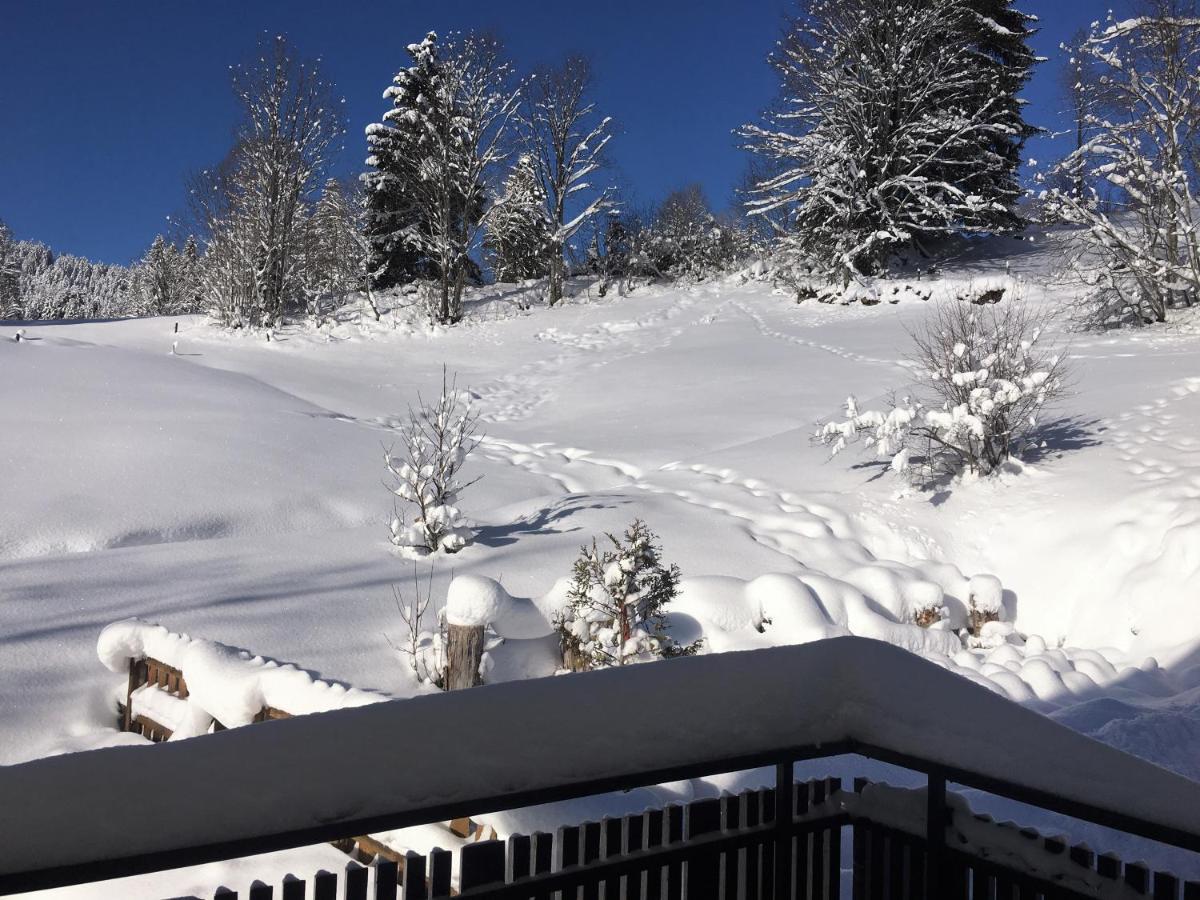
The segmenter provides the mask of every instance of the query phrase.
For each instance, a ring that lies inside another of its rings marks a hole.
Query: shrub
[[[621,540],[607,533],[611,547],[600,550],[596,541],[582,548],[580,557],[576,561],[566,606],[556,623],[561,638],[565,667],[574,670],[619,666],[631,662],[693,654],[699,649],[699,642],[685,646],[678,645],[668,634],[665,608],[676,596],[680,574],[677,565],[663,565],[656,535],[640,520],[635,520]]]
[[[419,399],[419,409],[409,409],[409,421],[401,427],[401,454],[394,454],[394,447],[386,449],[385,464],[395,483],[390,489],[394,495],[414,508],[415,517],[406,523],[403,511],[398,510],[390,525],[390,540],[395,545],[429,553],[441,550],[453,554],[470,542],[473,532],[456,505],[459,493],[479,479],[466,482],[461,481],[461,470],[469,455],[480,444],[477,432],[478,415],[472,409],[469,396],[457,389],[456,380],[448,382],[444,367],[440,400],[430,405]]]
[[[858,441],[890,461],[891,469],[920,478],[962,474],[989,475],[1035,440],[1040,416],[1045,407],[1061,397],[1065,389],[1065,363],[1044,345],[1044,321],[1019,302],[982,307],[956,301],[939,304],[923,326],[911,333],[916,349],[911,359],[921,379],[917,397],[891,398],[885,410],[860,410],[854,396],[847,399],[844,420],[825,423],[815,437],[836,454]]]

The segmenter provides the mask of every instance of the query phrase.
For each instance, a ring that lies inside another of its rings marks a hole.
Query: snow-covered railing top
[[[170,631],[164,627],[134,619],[112,623],[102,630],[97,643],[97,653],[102,663],[113,672],[127,672],[131,660],[152,658],[183,672],[188,688],[187,704],[194,709],[193,721],[204,722],[211,718],[230,728],[251,723],[264,707],[271,707],[295,716],[376,703],[391,699],[386,695],[316,679],[300,668],[256,655],[246,650]],[[206,728],[179,729],[179,737],[202,733]]]
[[[282,720],[143,750],[106,749],[33,761],[0,770],[0,892],[9,875],[76,867],[84,880],[104,861],[105,877],[318,842],[340,834],[364,833],[689,776],[754,767],[772,761],[858,752],[937,772],[947,778],[1200,851],[1200,785],[1082,735],[903,650],[869,639],[846,637],[789,647],[701,656],[576,675],[509,683]],[[488,735],[488,753],[460,737],[468,724],[473,733]]]

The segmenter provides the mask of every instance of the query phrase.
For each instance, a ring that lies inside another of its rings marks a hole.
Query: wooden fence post
[[[792,831],[794,812],[793,764],[790,760],[776,765],[776,783],[774,799],[774,875],[773,894],[774,900],[789,900],[792,896],[793,857],[793,840]]]
[[[927,854],[926,877],[926,897],[940,897],[945,859],[944,852],[947,822],[946,783],[944,775],[931,772],[928,777],[927,796]]]
[[[463,626],[451,624],[447,626],[447,690],[455,690],[474,687],[481,683],[479,671],[482,660],[485,630],[483,626]]]

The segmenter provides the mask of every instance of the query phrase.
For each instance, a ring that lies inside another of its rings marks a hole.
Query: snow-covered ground
[[[810,441],[817,421],[835,415],[848,393],[868,406],[911,381],[905,330],[931,309],[918,299],[874,306],[796,305],[763,282],[732,277],[720,283],[581,295],[560,308],[519,312],[505,287],[481,290],[467,323],[448,330],[413,327],[401,316],[260,334],[222,332],[194,318],[112,322],[25,325],[26,341],[10,340],[17,327],[0,325],[0,454],[5,473],[0,529],[0,764],[113,742],[113,678],[97,659],[96,640],[103,625],[131,615],[304,666],[322,677],[401,697],[419,689],[394,648],[403,628],[392,594],[429,570],[397,556],[386,539],[392,508],[382,459],[409,405],[438,390],[443,362],[476,397],[487,434],[466,474],[482,476],[459,503],[480,528],[475,545],[435,563],[434,596],[443,597],[453,574],[498,578],[513,597],[543,597],[565,576],[584,541],[644,518],[687,579],[678,617],[709,635],[709,650],[810,639],[827,626],[889,638],[1114,746],[1200,780],[1200,327],[1067,336],[1075,383],[1039,457],[988,482],[914,491],[867,457],[828,455]],[[986,572],[1001,579],[1007,613],[1027,640],[950,656],[943,635],[921,637],[895,621],[929,581],[961,604],[965,579]],[[1048,276],[1061,250],[1053,238],[981,248],[942,275],[967,281],[1006,274],[1022,280],[1030,302],[1058,306],[1072,291]],[[512,640],[494,653],[494,680],[543,674],[551,655],[546,640]],[[764,608],[744,583],[768,574],[787,575],[767,595],[802,591],[812,603],[787,602],[762,634],[744,625]]]

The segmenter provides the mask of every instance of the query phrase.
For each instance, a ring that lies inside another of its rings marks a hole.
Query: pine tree
[[[156,236],[140,265],[140,290],[144,293],[147,314],[162,315],[176,312],[181,304],[181,262],[177,249],[160,235]]]
[[[700,649],[700,642],[684,646],[675,642],[669,633],[665,607],[676,597],[680,576],[678,566],[663,564],[657,537],[642,521],[636,519],[621,539],[607,534],[608,545],[603,550],[594,539],[590,547],[584,546],[576,562],[566,604],[557,622],[566,668],[581,670],[621,665],[644,660],[694,654]]]
[[[20,270],[16,244],[6,224],[0,220],[0,320],[17,319],[21,317],[20,300]]]
[[[436,272],[438,294],[430,313],[440,323],[454,323],[462,317],[462,289],[475,268],[470,256],[487,213],[487,181],[492,169],[505,158],[500,142],[516,109],[517,93],[509,88],[511,69],[501,58],[500,44],[488,36],[468,35],[439,48],[432,32],[422,43],[408,47],[415,65],[399,73],[385,96],[393,99],[393,108],[385,114],[385,122],[367,130],[373,153],[367,162],[377,170],[366,177],[367,188],[377,196],[367,226],[384,254],[393,243],[420,254]],[[386,254],[380,263],[386,271]]]
[[[339,303],[345,295],[361,286],[363,276],[362,245],[359,239],[358,211],[354,200],[337,179],[329,179],[324,186],[308,223],[309,232],[305,264],[306,291],[310,296],[310,305],[320,306],[321,298],[329,298]]]
[[[416,280],[436,277],[433,263],[407,236],[426,229],[412,188],[419,179],[424,133],[420,118],[427,113],[423,99],[433,95],[442,74],[438,56],[437,35],[431,31],[422,42],[406,47],[413,65],[399,71],[383,96],[393,104],[380,122],[367,126],[368,170],[361,177],[366,193],[365,231],[370,245],[370,267],[374,283],[382,289]]]
[[[549,272],[550,233],[545,214],[545,197],[532,157],[526,154],[519,157],[505,182],[504,189],[489,218],[485,247],[489,254],[496,281],[513,282],[545,277]]]
[[[977,213],[977,224],[1000,232],[1023,227],[1015,206],[1022,192],[1017,180],[1024,142],[1039,130],[1024,121],[1023,102],[1018,96],[1028,83],[1038,59],[1028,44],[1035,32],[1036,18],[1015,8],[1015,0],[967,0],[968,15],[964,19],[970,53],[977,70],[977,105],[992,104],[994,121],[1004,128],[979,132],[979,143],[974,152],[994,153],[1003,164],[982,170],[967,168],[978,177],[960,185],[969,193],[995,200],[996,204],[981,208]]]

